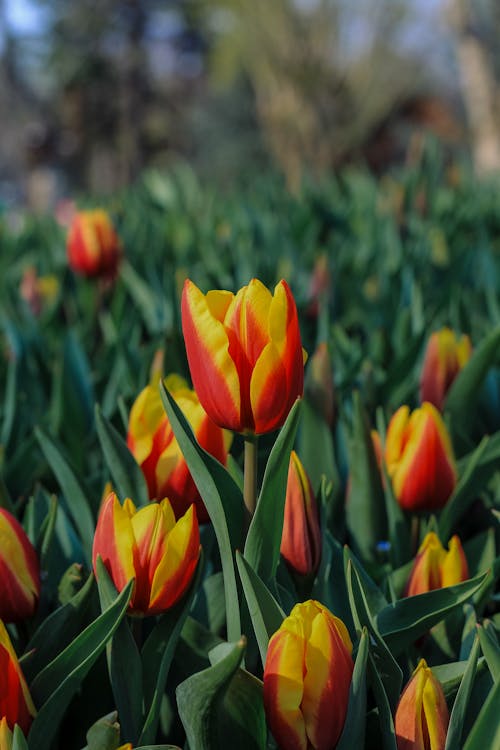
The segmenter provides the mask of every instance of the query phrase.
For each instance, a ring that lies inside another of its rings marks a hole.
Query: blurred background
[[[433,133],[447,153],[468,153],[479,175],[500,168],[500,46],[500,4],[495,0],[176,0],[0,0],[0,204],[23,205],[40,212],[50,210],[63,195],[89,193],[105,195],[133,182],[144,169],[187,161],[199,175],[221,185],[249,182],[262,171],[279,171],[293,191],[306,175],[320,176],[348,163],[361,163],[377,173],[408,159],[420,148],[424,133]]]

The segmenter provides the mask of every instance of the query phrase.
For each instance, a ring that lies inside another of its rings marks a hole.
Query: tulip
[[[158,386],[148,385],[139,395],[131,409],[127,439],[128,447],[140,465],[148,485],[149,498],[154,499],[168,497],[177,517],[185,512],[190,505],[194,502],[199,522],[208,522],[209,517],[173,432],[163,406]],[[188,421],[199,444],[225,466],[232,439],[231,433],[220,428],[210,419],[199,402],[196,392],[187,388],[185,381],[177,376],[171,376],[164,382]]]
[[[343,622],[317,601],[310,600],[296,605],[270,640],[264,670],[264,704],[267,720],[274,737],[280,747],[287,750],[333,750],[342,732],[346,715],[353,668],[352,645],[348,632]]]
[[[469,337],[465,335],[458,337],[450,328],[446,327],[430,335],[425,354],[420,383],[420,395],[422,401],[427,401],[435,405],[437,409],[442,410],[446,394],[457,375],[470,358],[472,350]]]
[[[412,596],[448,586],[454,585],[469,579],[469,572],[467,562],[459,537],[455,535],[450,541],[448,551],[443,547],[437,535],[433,532],[429,532],[425,537],[418,551],[405,590],[405,596]]]
[[[422,658],[402,694],[395,714],[395,727],[397,746],[398,750],[444,750],[449,719],[449,713],[441,685]]]
[[[449,498],[456,484],[457,478],[454,458],[450,438],[440,414],[432,404],[426,402],[410,414],[409,406],[401,406],[393,416],[389,424],[386,437],[385,456],[388,473],[392,481],[395,495],[402,509],[412,511],[432,511],[443,507]]]
[[[122,253],[122,246],[108,214],[102,208],[90,211],[82,211],[75,214],[70,227],[67,239],[67,250],[69,265],[77,273],[89,277],[113,278],[116,274]]]
[[[104,502],[99,515],[93,543],[93,565],[97,576],[96,563],[99,554],[117,590],[121,591],[130,579],[136,579],[129,607],[130,613],[148,615],[161,613],[173,606],[182,596],[190,584],[196,568],[200,551],[199,528],[193,505],[177,522],[169,502],[166,498],[159,503],[152,503],[137,510],[131,500],[127,498],[122,506],[113,491]]]
[[[296,452],[292,451],[290,459],[287,484],[282,537],[281,544],[281,553],[290,568],[298,574],[303,576],[316,572],[320,562],[321,554],[321,534],[317,504],[310,480]]]
[[[306,383],[306,394],[317,412],[322,415],[327,424],[332,427],[335,416],[335,397],[332,368],[328,348],[326,342],[320,342],[317,347],[309,362]]]
[[[283,424],[294,402],[303,392],[303,357],[296,305],[288,285],[282,280],[276,285],[273,296],[256,278],[234,295],[229,291],[213,290],[204,295],[189,279],[185,281],[182,298],[182,324],[188,360],[194,386],[203,407],[213,421],[220,426],[237,432],[261,434],[277,429]]]
[[[38,603],[40,592],[40,576],[38,559],[35,551],[25,532],[14,516],[6,510],[0,508],[0,619],[6,622],[17,622],[33,615]]]
[[[27,685],[7,631],[2,621],[0,619],[0,716],[12,730],[16,722],[25,734],[26,734],[36,713]],[[2,724],[1,736],[8,736],[6,727]]]

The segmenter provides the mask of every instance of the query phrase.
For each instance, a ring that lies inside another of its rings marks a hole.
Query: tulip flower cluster
[[[13,515],[4,509],[0,508],[0,578],[1,582],[0,599],[0,619],[6,622],[17,622],[32,616],[36,609],[40,592],[40,575],[38,559],[35,551],[22,527]]]
[[[450,539],[448,552],[442,545],[437,535],[433,532],[429,532],[425,537],[419,549],[405,589],[405,596],[412,596],[459,583],[468,579],[469,575],[468,564],[459,537],[455,535]]]
[[[111,493],[104,502],[98,519],[93,546],[93,564],[97,575],[96,562],[99,554],[117,590],[121,591],[130,579],[136,580],[129,608],[130,613],[146,615],[158,614],[172,607],[181,597],[188,587],[195,572],[200,552],[199,530],[194,506],[190,507],[177,522],[168,499],[149,505],[138,510],[130,499],[126,499],[122,507],[115,493]]]
[[[428,341],[421,375],[420,388],[421,400],[430,402],[439,410],[443,409],[445,397],[450,387],[457,375],[470,358],[472,349],[469,337],[464,335],[459,338],[450,328],[446,327],[433,333]]]
[[[185,284],[182,299],[182,325],[191,375],[195,389],[202,405],[213,421],[221,427],[242,433],[267,433],[282,426],[294,402],[303,392],[303,355],[296,305],[288,285],[283,280],[275,287],[274,295],[256,278],[235,295],[228,291],[212,290],[205,295],[188,279]]]
[[[269,642],[264,671],[264,704],[268,723],[279,746],[288,750],[330,750],[335,747],[344,726],[353,668],[351,639],[343,622],[317,601],[310,600],[296,605]]]
[[[422,406],[411,413],[408,406],[401,406],[393,416],[388,426],[386,437],[385,457],[388,473],[391,478],[395,495],[399,503],[404,510],[416,512],[437,510],[443,507],[449,498],[456,484],[457,476],[451,441],[440,414],[432,404],[425,402]]]
[[[2,621],[0,619],[0,716],[2,720],[0,727],[0,737],[9,738],[9,730],[13,729],[14,725],[18,724],[24,733],[28,731],[36,711],[15,652],[6,629]]]
[[[78,212],[74,215],[67,238],[67,251],[69,266],[77,273],[89,277],[98,277],[112,279],[116,275],[122,254],[122,248],[121,243],[108,214],[102,209]]]
[[[423,659],[421,659],[401,697],[395,714],[395,727],[397,746],[397,750],[444,750],[449,719],[449,713],[441,685]]]
[[[154,385],[147,385],[139,395],[132,407],[130,415],[127,443],[129,448],[141,467],[147,482],[150,499],[158,499],[168,497],[177,517],[184,513],[191,504],[195,504],[199,522],[205,522],[210,519],[186,464],[165,412],[158,387]],[[201,405],[195,392],[189,389],[183,379],[176,376],[171,376],[165,380],[167,387],[188,421],[199,444],[225,466],[232,439],[231,433],[218,427],[208,416]]]

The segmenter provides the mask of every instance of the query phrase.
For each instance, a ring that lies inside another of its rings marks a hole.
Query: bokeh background
[[[495,172],[500,166],[500,55],[499,51],[500,3],[492,0],[131,0],[0,0],[0,201],[3,206],[22,205],[44,213],[67,194],[105,195],[133,182],[145,168],[164,168],[180,161],[188,162],[199,175],[222,185],[249,182],[264,170],[282,172],[289,188],[296,189],[305,175],[320,176],[348,163],[360,163],[379,173],[394,164],[413,159],[426,132],[439,139],[445,152],[469,154],[478,173]]]

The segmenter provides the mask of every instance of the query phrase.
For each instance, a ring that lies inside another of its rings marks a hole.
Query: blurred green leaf
[[[369,636],[367,628],[363,628],[359,644],[350,687],[348,708],[343,731],[336,746],[337,750],[350,750],[354,748],[363,748],[365,740],[366,710],[367,697],[366,692],[366,672],[369,644]]]

